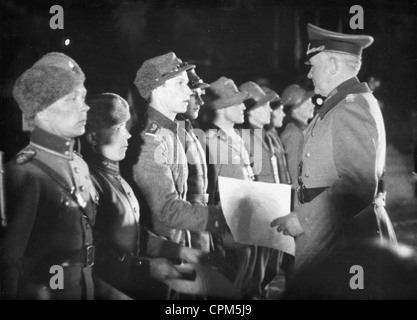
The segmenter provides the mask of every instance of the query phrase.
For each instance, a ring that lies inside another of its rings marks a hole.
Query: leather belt
[[[187,195],[188,201],[192,203],[193,203],[197,202],[202,203],[206,205],[208,202],[209,198],[209,194],[205,193],[206,194],[195,194]]]
[[[94,265],[95,257],[95,246],[93,245],[89,245],[78,251],[65,254],[61,255],[62,259],[59,259],[59,264],[60,264],[65,267],[66,266],[81,264],[84,268],[93,266]]]
[[[322,192],[328,188],[328,187],[309,188],[301,187],[297,187],[297,193],[299,201],[302,204],[307,203],[311,201],[316,197],[322,193]]]

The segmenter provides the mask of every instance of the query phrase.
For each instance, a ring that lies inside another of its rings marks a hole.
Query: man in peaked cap
[[[187,231],[199,232],[204,231],[221,231],[224,224],[220,208],[213,206],[207,206],[200,202],[191,203],[186,200],[188,171],[187,158],[180,137],[180,133],[176,119],[177,114],[186,112],[192,92],[188,85],[189,79],[186,72],[196,66],[184,63],[172,52],[145,61],[138,71],[135,82],[141,96],[146,99],[149,105],[147,112],[147,122],[141,136],[144,141],[138,158],[133,167],[133,180],[144,201],[142,208],[148,208],[150,220],[149,227],[154,233],[178,243],[190,245]],[[193,263],[199,261],[199,250],[196,251]]]
[[[94,262],[94,246],[92,228],[95,218],[95,202],[98,200],[90,179],[87,165],[74,149],[74,139],[85,132],[88,107],[84,101],[86,90],[84,86],[85,75],[75,61],[62,53],[48,53],[18,78],[13,89],[13,95],[25,117],[33,119],[36,127],[31,135],[30,144],[19,153],[6,167],[7,210],[9,217],[9,224],[3,235],[3,250],[1,256],[1,278],[3,298],[12,299],[93,299],[94,289],[92,277],[92,266]],[[54,271],[59,279],[58,283],[52,279]],[[51,282],[58,286],[51,286]],[[50,269],[54,266],[59,269]]]
[[[187,193],[186,199],[191,203],[197,202],[202,204],[207,205],[208,201],[207,184],[207,167],[205,150],[199,140],[198,136],[202,136],[204,132],[198,129],[195,130],[192,125],[192,121],[197,119],[200,109],[204,104],[202,97],[205,93],[205,91],[210,85],[206,83],[196,74],[195,69],[189,69],[187,73],[189,80],[188,85],[192,91],[192,94],[185,113],[178,114],[177,119],[181,124],[180,128],[184,131],[182,136],[185,138],[184,145],[188,164]],[[212,250],[211,237],[210,233],[206,232],[194,233],[190,233],[191,246],[208,253]]]
[[[307,56],[311,68],[308,77],[314,81],[315,93],[327,97],[318,112],[304,132],[304,145],[299,166],[298,188],[300,207],[286,216],[275,220],[270,224],[279,230],[296,238],[295,266],[296,270],[318,263],[339,243],[357,237],[374,237],[382,234],[377,227],[379,222],[390,230],[392,226],[383,206],[382,179],[384,172],[386,143],[384,123],[378,103],[365,83],[361,83],[356,77],[361,66],[361,51],[373,42],[373,38],[365,35],[349,35],[328,31],[309,24],[308,29],[309,41]]]

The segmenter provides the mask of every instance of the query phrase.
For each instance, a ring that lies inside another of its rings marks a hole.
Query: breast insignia
[[[17,156],[15,162],[18,164],[23,164],[29,161],[36,155],[36,151],[33,149],[24,149],[26,150],[22,150]]]
[[[160,126],[158,123],[153,121],[154,122],[150,122],[146,130],[146,135],[150,135],[155,136],[159,131],[161,127]]]

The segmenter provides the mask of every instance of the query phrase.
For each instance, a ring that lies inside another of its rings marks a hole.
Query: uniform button
[[[313,136],[314,138],[315,135],[314,131],[313,133],[312,131],[311,136]]]
[[[69,207],[70,203],[67,199],[66,201],[63,202],[63,204],[65,207]]]
[[[85,188],[82,184],[79,188],[82,192],[86,189]]]
[[[67,155],[69,155],[69,151],[65,151],[65,155],[69,156]]]
[[[70,141],[66,141],[65,145],[68,146],[70,145]]]
[[[79,168],[78,167],[74,167],[74,171],[77,173],[79,173]]]
[[[307,172],[305,175],[306,178],[309,178],[309,174]]]
[[[306,153],[306,157],[309,158],[310,157],[310,153]]]
[[[95,197],[96,202],[100,201],[99,200],[99,196],[97,194]]]
[[[131,191],[127,192],[128,196],[131,197],[131,192],[129,192]]]
[[[133,208],[135,213],[137,212],[137,208],[135,207]]]

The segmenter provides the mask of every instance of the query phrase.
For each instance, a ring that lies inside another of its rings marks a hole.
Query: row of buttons
[[[306,154],[306,158],[310,158],[311,155],[308,151]],[[307,173],[306,173],[303,175],[307,178],[309,178],[309,174]],[[315,134],[312,130],[311,135],[313,138],[315,135]]]

